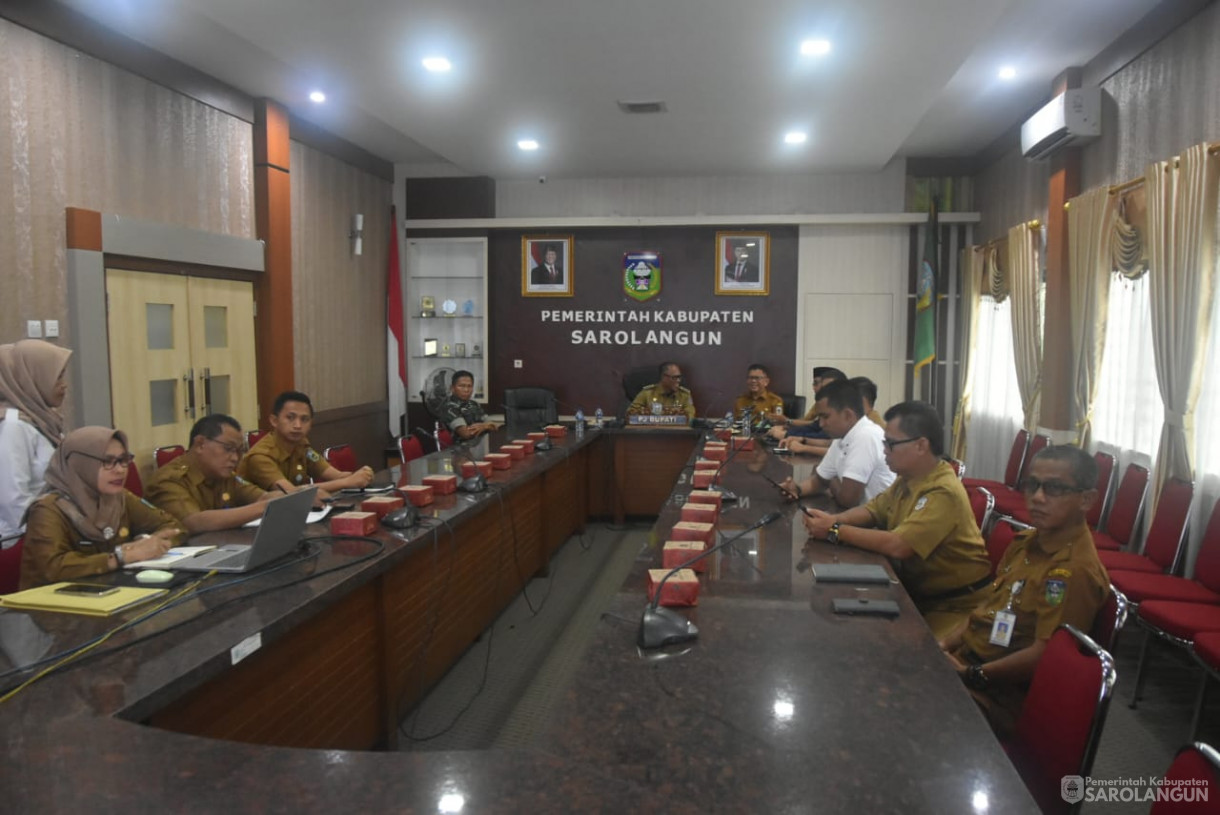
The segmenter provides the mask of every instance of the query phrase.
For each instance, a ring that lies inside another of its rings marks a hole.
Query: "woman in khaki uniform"
[[[111,572],[129,563],[158,558],[183,537],[175,519],[127,491],[123,486],[131,461],[124,432],[102,427],[86,427],[71,432],[60,445],[46,472],[46,492],[31,506],[28,514],[19,587],[25,589],[53,582]]]

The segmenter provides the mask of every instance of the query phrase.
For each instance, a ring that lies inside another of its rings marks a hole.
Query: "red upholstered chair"
[[[992,513],[994,506],[994,497],[986,488],[980,487],[968,488],[968,495],[976,523],[981,533],[986,536],[990,526]]]
[[[247,448],[252,448],[270,431],[258,429],[260,430],[251,430],[246,432],[246,440]]]
[[[1188,578],[1159,573],[1138,572],[1116,569],[1109,571],[1112,584],[1124,592],[1132,602],[1138,604],[1148,600],[1171,600],[1212,604],[1220,604],[1220,500],[1214,506],[1202,540],[1195,566],[1194,578]],[[1112,555],[1125,553],[1102,553]]]
[[[1108,507],[1116,460],[1112,454],[1098,451],[1093,455],[1098,471],[1096,486],[1098,497],[1086,517],[1086,521],[1092,529],[1098,529]]]
[[[1148,469],[1133,463],[1128,465],[1115,493],[1113,505],[1107,517],[1104,532],[1094,531],[1094,541],[1098,550],[1118,550],[1124,548],[1131,542],[1144,505],[1149,476]]]
[[[124,485],[125,489],[138,497],[143,497],[142,480],[137,466],[133,463],[128,467]]]
[[[1137,624],[1146,631],[1139,659],[1130,706],[1134,708],[1140,700],[1152,646],[1155,641],[1163,641],[1184,649],[1190,648],[1197,636],[1205,632],[1220,631],[1220,605],[1163,600],[1149,600],[1139,605],[1136,615]]]
[[[1109,651],[1113,650],[1119,632],[1127,622],[1130,605],[1128,599],[1111,584],[1111,591],[1102,607],[1096,614],[1093,625],[1090,630],[1089,635],[1097,644]]]
[[[439,430],[438,434],[440,441],[440,449],[443,450],[453,446],[453,434],[448,430],[443,428]]]
[[[1179,787],[1184,791],[1179,795],[1172,795],[1155,801],[1149,811],[1150,815],[1196,815],[1200,813],[1216,811],[1215,795],[1220,786],[1220,753],[1205,743],[1197,742],[1181,749],[1164,775],[1168,788]]]
[[[1116,674],[1110,654],[1072,626],[1066,625],[1055,630],[1038,664],[1013,737],[1005,746],[1010,758],[1044,813],[1065,813],[1077,811],[1078,807],[1065,802],[1061,795],[1061,781],[1065,775],[1089,775],[1108,709]]]
[[[413,435],[409,435],[398,438],[399,453],[403,464],[415,459],[423,457],[424,453],[420,440]]]
[[[993,524],[985,539],[985,543],[989,559],[992,566],[992,573],[994,574],[1016,534],[1018,530],[1008,519],[999,518]]]
[[[334,467],[340,471],[353,472],[359,469],[359,465],[352,449],[349,444],[342,444],[326,448],[323,454],[325,459]]]
[[[1003,483],[985,479],[963,478],[963,482],[967,487],[982,486],[990,490],[998,486],[1016,487],[1018,483],[1024,465],[1026,450],[1029,445],[1029,432],[1022,428],[1015,436],[1006,467]]]
[[[1027,519],[1025,497],[1018,487],[1028,472],[1036,455],[1050,443],[1049,437],[1039,434],[1034,437],[1030,444],[1029,450],[1019,471],[1019,477],[1016,485],[1012,486],[997,487],[995,494],[996,503],[995,511],[1002,515],[1019,518],[1024,515]]]
[[[185,453],[185,448],[181,445],[172,445],[156,448],[154,452],[154,464],[155,468],[159,468]]]
[[[953,468],[959,479],[963,478],[966,470],[966,466],[964,462],[955,458],[948,458],[947,460]]]
[[[18,590],[23,546],[23,535],[16,535],[0,539],[0,548],[10,543],[13,545],[0,549],[0,594],[8,594]]]
[[[1171,574],[1178,571],[1191,503],[1193,498],[1193,483],[1177,478],[1171,478],[1163,487],[1142,554],[1133,552],[1108,550],[1099,552],[1099,558],[1108,571],[1121,570]]]
[[[1191,740],[1196,738],[1205,705],[1208,686],[1213,678],[1220,679],[1220,631],[1204,632],[1197,634],[1191,648],[1192,654],[1203,670],[1196,698],[1194,713],[1192,719]]]

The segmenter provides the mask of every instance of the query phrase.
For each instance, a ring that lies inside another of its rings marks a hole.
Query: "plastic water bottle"
[[[653,399],[651,405],[651,411],[652,415],[657,416],[661,415],[663,412],[663,407],[660,401],[656,399]]]
[[[726,412],[724,420],[724,428],[732,428],[734,423],[734,414],[731,410]]]
[[[604,418],[604,414],[603,410],[598,406],[595,412],[595,427],[599,429],[603,426]]]
[[[578,407],[575,414],[575,430],[577,435],[583,435],[585,428],[585,416],[582,409]]]

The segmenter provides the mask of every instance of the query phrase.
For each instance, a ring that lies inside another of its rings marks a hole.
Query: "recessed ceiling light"
[[[998,73],[1000,79],[1005,80],[1012,80],[1016,78],[1017,73],[1015,68],[1011,66],[1002,66]]]
[[[326,101],[326,97],[324,93],[320,91],[316,90],[309,93],[309,98],[312,102],[317,103],[322,103]]]
[[[538,150],[540,144],[535,140],[529,139],[518,140],[517,145],[521,150],[528,151]]]
[[[828,54],[831,50],[831,44],[829,40],[823,39],[812,39],[803,41],[800,45],[800,54],[807,56],[822,56]]]
[[[452,66],[449,60],[443,57],[429,57],[422,60],[423,65],[429,72],[446,72],[450,70]]]
[[[807,140],[807,133],[800,131],[792,131],[785,134],[784,139],[785,143],[794,145],[799,144],[804,144]]]

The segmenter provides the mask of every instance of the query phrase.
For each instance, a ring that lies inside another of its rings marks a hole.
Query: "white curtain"
[[[1080,446],[1087,446],[1091,429],[1093,406],[1104,356],[1109,287],[1112,266],[1110,246],[1117,200],[1106,187],[1099,187],[1073,199],[1068,210],[1068,235],[1070,264],[1073,401],[1072,417]]]
[[[1021,396],[1024,426],[1032,432],[1036,431],[1041,387],[1042,342],[1040,297],[1042,289],[1036,242],[1040,237],[1040,232],[1023,222],[1008,231],[1008,263],[1007,274],[1011,289],[1013,337],[1013,344],[1016,374]]]
[[[962,388],[955,414],[951,452],[952,457],[965,461],[968,453],[967,432],[970,425],[975,362],[977,357],[978,323],[983,284],[984,253],[974,246],[964,248],[964,261],[961,265],[964,271],[961,294],[964,305],[963,309],[966,335],[966,350],[963,368]]]
[[[1012,338],[1012,297],[999,303],[988,293],[981,298],[977,311],[976,346],[971,364],[972,374],[970,419],[966,434],[967,456],[967,474],[971,477],[1002,480],[1014,436],[1023,424],[1022,402],[1014,362]]]
[[[1191,530],[1186,557],[1186,574],[1192,575],[1200,543],[1214,505],[1220,498],[1220,296],[1213,299],[1210,336],[1203,354],[1204,364],[1201,390],[1196,407],[1194,455],[1196,498],[1191,517]],[[1212,262],[1220,265],[1220,256],[1213,254]]]

